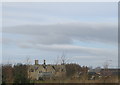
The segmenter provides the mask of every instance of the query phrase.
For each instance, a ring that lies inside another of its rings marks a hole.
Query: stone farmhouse
[[[38,61],[39,60],[35,60],[35,64],[33,65],[29,65],[28,70],[28,78],[30,78],[32,80],[38,80],[51,79],[55,79],[60,78],[63,77],[61,78],[65,77],[66,73],[66,70],[65,65],[46,65],[46,63],[45,59],[43,64],[39,64]]]

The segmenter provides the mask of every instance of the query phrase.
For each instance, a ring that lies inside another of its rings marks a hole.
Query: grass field
[[[39,81],[41,80],[37,81],[31,81],[31,83],[118,83],[119,81],[118,77],[117,76],[115,77],[103,78],[94,80],[80,79],[65,79],[55,80],[51,80]]]

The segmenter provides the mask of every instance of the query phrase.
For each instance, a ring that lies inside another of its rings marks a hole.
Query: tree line
[[[31,83],[29,82],[32,80],[28,79],[28,65],[24,64],[18,64],[13,66],[10,64],[6,64],[8,65],[3,65],[2,68],[2,82],[5,83]],[[74,74],[78,73],[79,75],[81,71],[82,75],[83,74],[87,73],[87,69],[89,68],[85,67],[81,67],[80,65],[71,63],[69,64],[65,64],[66,72],[66,78],[71,78]]]

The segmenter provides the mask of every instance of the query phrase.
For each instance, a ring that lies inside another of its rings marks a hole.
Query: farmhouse
[[[45,59],[43,64],[39,64],[38,61],[39,60],[35,60],[35,64],[33,65],[29,65],[28,70],[28,78],[30,78],[32,80],[39,80],[43,79],[41,80],[46,79],[51,79],[63,77],[66,75],[66,70],[65,65],[46,65],[46,63]]]

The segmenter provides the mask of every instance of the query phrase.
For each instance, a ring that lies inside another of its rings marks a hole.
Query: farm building
[[[50,79],[62,77],[64,77],[66,73],[66,69],[64,65],[46,65],[46,63],[45,59],[43,64],[39,64],[37,59],[36,61],[35,59],[35,64],[33,65],[29,65],[28,72],[28,78],[30,78],[32,80],[37,80]]]

